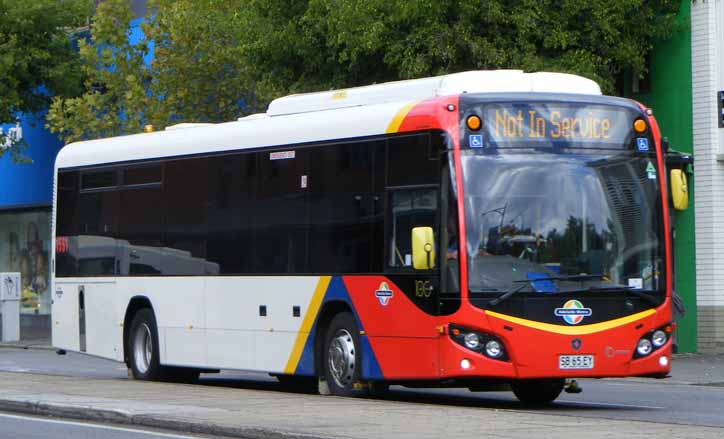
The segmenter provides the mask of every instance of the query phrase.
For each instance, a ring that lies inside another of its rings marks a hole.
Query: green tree
[[[13,0],[0,0],[0,123],[14,123],[19,113],[33,113],[46,109],[50,103],[50,95],[70,96],[81,92],[80,68],[78,55],[71,45],[70,34],[72,30],[84,24],[89,16],[91,3],[89,0],[35,0],[28,2]],[[22,145],[13,144],[5,135],[0,134],[0,143],[4,146],[7,139],[10,152],[17,156]],[[7,148],[0,148],[0,157]]]
[[[147,122],[160,127],[184,121],[216,122],[231,120],[245,113],[262,111],[271,99],[285,94],[340,88],[475,69],[517,68],[529,71],[546,70],[580,74],[600,82],[605,92],[613,93],[616,76],[627,70],[641,76],[645,71],[645,59],[655,39],[665,38],[674,31],[674,17],[681,2],[674,0],[495,0],[478,1],[444,0],[301,0],[292,2],[276,0],[155,0],[143,28],[147,39],[133,46],[127,42],[128,5],[122,0],[105,0],[97,10],[92,30],[94,48],[82,45],[81,53],[87,78],[85,95],[77,99],[56,98],[50,112],[50,127],[68,141],[140,131]],[[155,53],[150,67],[142,64],[142,56],[148,52],[152,40]]]

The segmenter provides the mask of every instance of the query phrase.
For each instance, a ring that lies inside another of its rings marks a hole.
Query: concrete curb
[[[329,439],[320,436],[308,435],[255,426],[241,427],[232,427],[219,425],[208,422],[199,422],[170,419],[148,415],[135,415],[127,411],[95,408],[88,406],[74,406],[26,400],[0,399],[0,411],[94,422],[99,423],[108,423],[127,426],[147,427],[166,430],[184,434],[199,434],[232,437],[243,439]]]

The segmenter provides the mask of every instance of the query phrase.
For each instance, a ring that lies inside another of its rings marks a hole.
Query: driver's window
[[[389,198],[390,225],[388,235],[388,267],[412,267],[412,255],[411,232],[414,227],[425,226],[435,227],[437,223],[438,205],[437,188],[418,188],[416,189],[391,190]]]

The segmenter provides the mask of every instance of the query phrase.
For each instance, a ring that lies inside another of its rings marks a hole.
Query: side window
[[[220,274],[234,274],[253,273],[255,268],[255,242],[253,230],[255,196],[257,180],[257,153],[237,153],[236,154],[209,158],[208,181],[208,205],[207,209],[208,223],[207,258],[209,262],[217,265]]]
[[[79,172],[62,172],[58,174],[57,189],[57,199],[55,217],[56,224],[55,269],[56,276],[61,277],[69,277],[76,276],[78,272],[77,262],[76,225],[74,221],[75,213],[78,208],[79,194]],[[70,246],[71,240],[75,246]]]
[[[420,226],[430,226],[437,231],[438,217],[438,188],[416,188],[414,189],[390,189],[388,196],[389,202],[388,211],[390,216],[388,238],[387,266],[397,268],[412,267],[412,245],[411,240],[412,228]],[[438,250],[435,255],[440,255]]]
[[[117,274],[116,259],[116,235],[118,231],[118,219],[120,210],[118,184],[118,169],[109,170],[89,171],[80,173],[80,192],[78,196],[78,206],[74,220],[76,236],[68,239],[67,246],[69,252],[73,255],[79,276],[104,276]]]
[[[302,273],[306,271],[308,222],[306,199],[308,170],[307,165],[307,151],[290,149],[282,151],[257,153],[259,170],[256,202],[252,211],[256,253],[255,262],[255,271],[261,273]]]
[[[374,157],[376,152],[383,151],[384,141],[365,142],[329,145],[316,148],[310,152],[314,158],[310,163],[309,188],[310,224],[309,255],[309,271],[316,273],[368,273],[376,270],[373,252],[380,251],[380,245],[375,248],[374,235],[374,226],[378,223],[380,196],[374,193],[373,187]]]
[[[442,135],[438,133],[424,133],[411,135],[397,136],[390,138],[388,142],[388,159],[387,186],[404,186],[434,184],[439,184],[440,178],[440,151],[442,147]]]
[[[165,207],[164,239],[163,237],[164,255],[163,274],[172,275],[201,275],[218,274],[218,264],[206,262],[207,230],[207,205],[206,200],[208,188],[208,158],[192,158],[167,162],[164,169],[163,199]]]
[[[157,177],[161,170],[161,165],[155,165],[151,167],[135,168],[128,168],[124,170],[124,180],[129,183],[121,188],[119,201],[120,209],[117,247],[119,266],[117,270],[119,275],[139,276],[164,274],[163,265],[163,196],[162,187]]]

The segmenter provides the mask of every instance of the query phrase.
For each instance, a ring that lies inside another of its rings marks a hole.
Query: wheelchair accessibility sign
[[[470,135],[469,138],[469,146],[472,148],[482,148],[483,146],[483,138],[481,134],[476,134],[474,135]]]
[[[649,150],[648,138],[637,138],[637,148],[639,152],[648,152]]]

